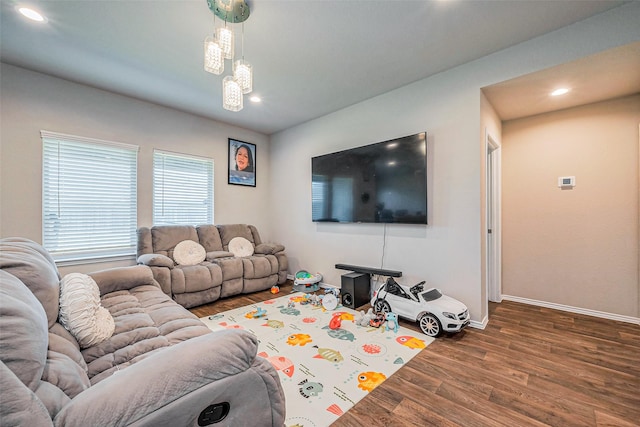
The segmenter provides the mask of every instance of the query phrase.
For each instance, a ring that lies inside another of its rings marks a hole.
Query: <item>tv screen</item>
[[[426,132],[315,157],[312,158],[312,221],[317,222],[386,223],[427,224],[427,175]]]

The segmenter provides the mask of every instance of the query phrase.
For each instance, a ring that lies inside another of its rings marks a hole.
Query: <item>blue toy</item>
[[[397,316],[396,314],[392,312],[388,312],[385,316],[386,322],[386,331],[393,330],[396,334],[398,330],[398,323]]]

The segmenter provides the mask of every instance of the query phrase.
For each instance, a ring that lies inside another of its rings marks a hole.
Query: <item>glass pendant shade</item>
[[[232,111],[236,112],[242,110],[243,106],[243,95],[242,90],[240,86],[236,80],[231,76],[226,76],[223,80],[223,89],[222,93],[223,103],[223,108]]]
[[[249,94],[252,90],[253,72],[251,64],[250,64],[243,59],[238,59],[240,60],[235,61],[233,68],[233,74],[235,79],[241,87],[243,94]]]
[[[233,58],[234,48],[234,35],[231,29],[224,27],[216,29],[216,37],[217,41],[223,52],[224,58],[229,59]]]
[[[214,38],[210,36],[205,39],[204,44],[204,67],[205,71],[218,75],[222,74],[224,70],[224,58],[222,50],[217,42],[213,39]]]

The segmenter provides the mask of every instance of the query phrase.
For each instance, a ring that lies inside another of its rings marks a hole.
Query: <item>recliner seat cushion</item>
[[[178,305],[154,285],[141,285],[128,290],[115,291],[103,296],[102,301],[103,306],[108,309],[115,321],[115,330],[113,336],[108,340],[82,351],[88,366],[88,374],[92,385],[112,375],[115,371],[125,369],[129,365],[138,361],[161,349],[185,340],[211,332],[197,317]]]

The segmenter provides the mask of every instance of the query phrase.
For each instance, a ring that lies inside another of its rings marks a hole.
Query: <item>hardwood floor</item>
[[[460,333],[439,338],[336,421],[332,426],[519,426],[610,426],[623,427],[640,426],[640,326],[511,302],[491,303],[489,322],[484,330],[468,328]],[[191,309],[194,314],[201,317],[272,298],[268,291],[215,301],[211,304]],[[292,286],[289,281],[278,296],[289,294]],[[416,324],[400,320],[401,325],[416,330]]]

